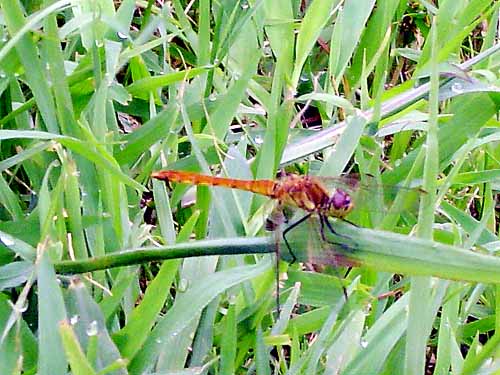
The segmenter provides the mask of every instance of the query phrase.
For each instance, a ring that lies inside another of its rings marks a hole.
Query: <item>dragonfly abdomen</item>
[[[152,177],[162,180],[179,183],[198,185],[219,186],[247,191],[267,196],[278,200],[281,206],[285,205],[294,206],[309,212],[315,212],[321,215],[327,216],[344,217],[352,210],[353,206],[349,194],[341,189],[335,189],[331,196],[328,190],[318,178],[311,176],[302,176],[291,174],[287,175],[276,181],[270,180],[245,180],[204,175],[192,172],[169,170],[165,170],[152,173]]]
[[[152,173],[152,177],[162,180],[179,183],[192,184],[197,185],[218,186],[243,190],[275,198],[274,192],[276,183],[270,180],[244,180],[211,176],[190,172],[171,170],[165,170]]]

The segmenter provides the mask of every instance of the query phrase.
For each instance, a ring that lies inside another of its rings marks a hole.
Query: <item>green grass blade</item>
[[[38,290],[39,298],[43,303],[39,304],[39,329],[38,340],[46,344],[40,347],[38,370],[39,374],[55,375],[62,374],[66,374],[67,362],[65,357],[60,354],[64,352],[63,342],[59,332],[59,327],[62,322],[66,321],[67,317],[66,311],[60,287],[57,282],[56,275],[49,259],[49,251],[53,249],[47,248],[42,254],[37,267]]]
[[[155,328],[141,350],[133,359],[129,367],[130,372],[138,372],[149,366],[151,361],[155,360],[157,353],[161,350],[159,343],[165,344],[172,340],[183,331],[211,300],[227,289],[244,281],[256,276],[267,269],[271,265],[267,262],[262,262],[258,265],[252,266],[235,268],[230,270],[208,275],[205,280],[200,280],[199,284],[193,287],[175,301],[177,302],[168,313]]]

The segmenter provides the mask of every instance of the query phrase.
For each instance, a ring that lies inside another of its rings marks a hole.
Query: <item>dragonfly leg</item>
[[[355,227],[359,227],[358,225],[351,221],[344,218],[339,219],[341,220],[348,223],[349,224]]]
[[[331,241],[326,238],[325,231],[325,225],[331,233],[339,237],[345,238],[346,239],[350,239],[350,237],[339,233],[334,229],[332,225],[329,221],[327,216],[323,215],[320,215],[320,228],[322,240],[327,243],[340,246],[341,247],[345,250],[351,250],[351,249],[348,245],[341,243],[333,241]]]
[[[284,230],[282,236],[286,246],[289,252],[292,257],[292,262],[289,264],[294,264],[297,259],[286,237],[286,236],[290,231],[309,218],[312,214],[313,213],[309,213],[303,217],[292,224]]]
[[[347,245],[327,240],[324,231],[325,223],[331,232],[336,235],[342,237],[348,237],[339,234],[335,231],[331,225],[331,223],[329,222],[327,217],[323,215],[320,215],[320,228],[322,240],[327,243],[338,245],[345,249],[349,249]],[[335,267],[334,269],[337,276],[341,283],[342,288],[344,296],[346,303],[348,300],[348,295],[347,290],[343,283],[342,282],[343,279],[339,273],[337,268]]]
[[[334,229],[330,221],[329,221],[327,216],[322,215],[321,217],[321,221],[323,221],[326,225],[331,233],[339,237],[343,237],[344,238],[349,239],[350,237],[339,233]],[[355,226],[356,226],[355,224],[350,222],[350,221],[343,219],[339,219]]]
[[[163,180],[169,192],[172,192],[173,191],[173,187],[171,183],[168,179],[164,179],[166,180]]]

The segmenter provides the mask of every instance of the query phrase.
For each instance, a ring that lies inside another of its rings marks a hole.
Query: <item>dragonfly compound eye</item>
[[[351,198],[348,193],[340,189],[336,189],[331,196],[329,202],[329,209],[332,215],[336,216],[338,215],[347,214],[353,207],[352,203]]]

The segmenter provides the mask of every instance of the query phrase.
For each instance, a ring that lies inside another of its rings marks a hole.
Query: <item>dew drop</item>
[[[464,92],[464,90],[462,84],[458,82],[456,82],[452,84],[451,89],[453,92],[459,94]]]
[[[189,285],[189,281],[185,278],[181,278],[178,285],[178,291],[180,292],[184,292],[188,289]]]
[[[368,303],[363,310],[363,312],[365,315],[369,315],[370,311],[371,311],[371,307],[372,307],[370,303]]]
[[[120,39],[128,39],[128,35],[123,32],[119,31],[118,30],[117,35]]]
[[[272,55],[272,50],[269,44],[267,45],[264,44],[262,48],[262,53],[263,51],[264,56],[269,57],[273,56]]]
[[[90,322],[86,330],[86,334],[89,336],[93,336],[97,335],[98,331],[98,324],[96,320],[92,320],[94,321]]]
[[[29,301],[25,300],[22,305],[17,308],[17,311],[22,314],[23,313],[26,311],[27,311],[28,307],[28,302]]]
[[[73,325],[74,325],[79,321],[79,317],[76,313],[75,315],[71,316],[70,320],[70,324]]]
[[[361,339],[360,344],[360,345],[362,348],[366,348],[368,345],[368,341],[364,339]]]

